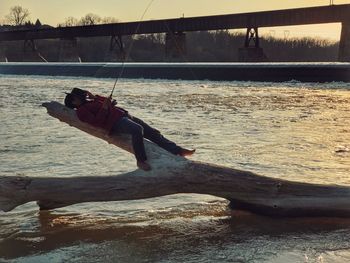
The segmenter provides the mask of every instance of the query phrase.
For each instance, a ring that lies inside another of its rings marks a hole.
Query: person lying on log
[[[116,106],[116,101],[111,99],[111,97],[105,97],[98,95],[94,95],[88,91],[77,88],[74,88],[71,93],[67,93],[64,102],[67,107],[76,110],[77,117],[83,122],[85,122],[95,127],[101,128],[107,131],[109,135],[118,134],[130,134],[132,139],[132,144],[138,167],[146,171],[152,170],[150,166],[147,162],[147,158],[144,145],[143,138],[145,138],[155,143],[159,146],[175,155],[186,156],[191,155],[196,151],[183,148],[166,138],[156,129],[152,127],[140,119],[130,115],[125,109]]]

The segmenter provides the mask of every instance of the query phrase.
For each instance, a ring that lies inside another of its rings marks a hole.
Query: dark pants
[[[182,148],[178,146],[173,142],[164,137],[158,130],[153,128],[146,123],[139,119],[130,115],[126,116],[128,117],[123,117],[122,119],[115,123],[112,129],[112,134],[130,134],[132,138],[132,142],[133,148],[137,161],[143,161],[147,160],[147,158],[143,141],[143,137],[153,142],[164,149],[176,155],[180,153]]]

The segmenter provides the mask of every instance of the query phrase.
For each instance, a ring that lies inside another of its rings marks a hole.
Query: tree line
[[[286,38],[282,39],[271,37],[260,37],[260,44],[269,61],[274,62],[280,62],[287,61],[296,62],[307,61],[311,62],[326,61],[336,61],[339,43],[317,38]],[[238,61],[238,49],[244,46],[245,36],[243,33],[234,32],[226,30],[213,31],[191,32],[186,33],[187,51],[180,60],[191,62],[214,62],[218,61],[227,62],[234,62]],[[123,40],[129,61],[142,62],[156,62],[167,61],[165,54],[165,34],[150,34],[146,35],[124,36]],[[91,62],[114,61],[122,59],[117,49],[110,51],[110,37],[94,37],[90,38],[82,38],[78,39],[76,51],[83,62]],[[62,47],[60,40],[40,40],[36,42],[37,49],[44,58],[48,61],[61,61]],[[115,23],[119,21],[115,18],[107,17],[103,18],[97,15],[90,13],[79,19],[73,17],[69,17],[56,26],[66,26],[89,25],[104,23]],[[35,24],[31,23],[29,19],[29,11],[19,6],[12,8],[6,19],[14,27],[22,26],[29,22],[36,27],[43,27],[38,19]],[[23,42],[18,41],[3,43],[1,48],[5,51],[8,61],[23,61]]]
[[[115,23],[119,22],[117,18],[111,17],[102,17],[93,13],[89,13],[79,19],[71,16],[67,17],[64,21],[58,24],[57,27],[81,26],[88,25],[102,24]],[[30,18],[30,14],[29,10],[20,6],[14,6],[10,8],[9,12],[3,20],[2,24],[15,27],[21,27],[26,26],[35,25]],[[37,21],[41,21],[38,18]]]

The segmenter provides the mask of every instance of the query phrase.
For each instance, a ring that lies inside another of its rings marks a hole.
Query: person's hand
[[[90,98],[92,100],[96,98],[96,96],[91,93],[92,92],[86,91],[86,94],[89,100]]]
[[[113,107],[114,106],[117,105],[117,102],[114,98],[111,103]]]

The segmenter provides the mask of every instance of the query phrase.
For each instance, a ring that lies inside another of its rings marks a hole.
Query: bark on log
[[[208,194],[228,199],[231,203],[230,207],[270,216],[331,216],[350,217],[350,187],[331,185],[322,185],[293,182],[261,176],[253,173],[190,160],[173,155],[145,139],[146,152],[153,170],[146,172],[138,169],[131,172],[114,176],[78,177],[65,178],[51,177],[0,176],[0,210],[9,211],[22,204],[36,200],[41,209],[52,209],[83,202],[130,200],[148,198],[180,193],[189,193]],[[127,151],[132,152],[129,137],[116,136],[110,137],[102,130],[97,129],[79,121],[76,116],[75,112],[56,102],[43,103],[50,115],[68,124],[115,145]]]

